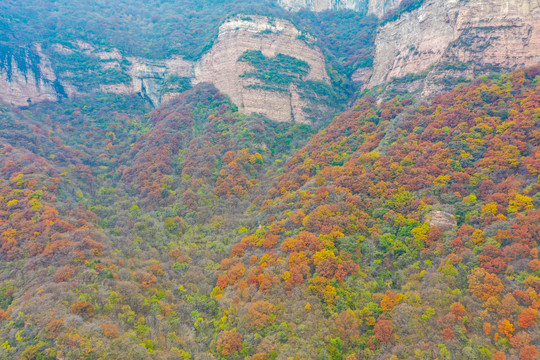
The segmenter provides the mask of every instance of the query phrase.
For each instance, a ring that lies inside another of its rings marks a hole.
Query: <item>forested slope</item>
[[[539,222],[540,128],[540,69],[532,68],[507,75],[479,79],[424,104],[403,96],[381,103],[366,95],[317,134],[308,125],[278,124],[255,115],[245,116],[211,86],[201,84],[153,112],[140,99],[107,94],[73,99],[57,104],[41,104],[25,110],[3,106],[0,110],[0,340],[0,358],[43,359],[179,359],[266,359],[307,358],[328,359],[405,359],[508,358],[535,359],[539,343],[537,317],[540,300]]]
[[[248,233],[221,264],[216,293],[219,303],[237,316],[228,316],[226,339],[239,332],[248,344],[257,343],[256,353],[267,353],[270,348],[280,357],[310,353],[319,358],[390,358],[455,359],[502,358],[513,355],[525,360],[537,357],[538,330],[537,321],[540,287],[538,251],[539,227],[539,108],[538,67],[491,79],[482,79],[439,96],[430,104],[410,106],[411,100],[398,98],[379,105],[373,99],[363,98],[312,139],[285,164],[283,173],[258,209],[265,216],[261,227]]]

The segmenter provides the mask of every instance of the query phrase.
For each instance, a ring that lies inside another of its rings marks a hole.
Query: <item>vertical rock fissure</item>
[[[292,85],[293,84],[289,85],[289,103],[291,118],[291,122],[295,122],[294,108],[293,101],[293,95],[292,90],[293,92]]]

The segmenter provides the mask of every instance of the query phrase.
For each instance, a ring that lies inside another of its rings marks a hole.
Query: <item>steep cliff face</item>
[[[240,61],[240,57],[247,51],[260,51],[264,57],[271,59],[279,55],[284,55],[305,62],[309,69],[302,80],[320,82],[325,84],[329,83],[324,57],[320,49],[311,44],[309,38],[297,30],[290,22],[279,19],[271,20],[261,16],[235,17],[225,22],[220,28],[218,38],[211,50],[205,54],[195,67],[196,82],[211,82],[222,92],[230,97],[233,102],[239,106],[240,111],[247,113],[262,113],[277,121],[286,121],[309,122],[309,117],[305,108],[316,105],[303,97],[297,83],[288,83],[286,91],[268,86],[255,77],[246,75],[254,70],[253,66],[247,61]],[[298,39],[303,36],[304,40]]]
[[[165,88],[164,83],[168,77],[172,76],[189,78],[193,78],[193,62],[189,62],[178,56],[163,60],[152,60],[136,57],[126,57],[116,49],[99,49],[85,42],[77,41],[72,50],[56,44],[55,48],[56,52],[66,55],[76,54],[93,61],[95,70],[86,76],[98,79],[97,87],[100,91],[124,94],[138,94],[150,101],[156,107],[177,93]],[[106,78],[100,75],[108,73],[115,72],[124,75],[116,78]],[[82,92],[86,92],[90,89],[76,89],[72,91],[73,95]],[[72,75],[78,74],[65,74],[68,84]]]
[[[301,33],[288,21],[257,16],[239,16],[228,19],[219,29],[219,35],[213,47],[196,63],[176,57],[164,60],[152,60],[125,56],[116,49],[97,48],[82,41],[73,42],[69,47],[57,44],[53,46],[50,55],[60,63],[52,67],[49,58],[40,51],[4,52],[0,65],[0,100],[20,106],[26,105],[29,98],[33,102],[58,100],[62,96],[74,96],[96,91],[126,94],[139,94],[156,106],[173,98],[192,83],[210,82],[226,95],[245,113],[261,113],[276,121],[293,121],[307,123],[315,116],[332,113],[324,101],[332,92],[323,54],[308,34]],[[241,56],[250,51],[261,52],[256,63],[246,58],[240,62]],[[256,69],[256,66],[270,66],[271,69]],[[63,88],[57,78],[62,78]],[[293,70],[285,69],[292,64]]]
[[[455,0],[426,0],[420,8],[412,12],[403,14],[398,20],[387,24],[380,29],[377,37],[373,73],[368,84],[368,88],[382,84],[394,78],[408,78],[405,88],[414,89],[422,89],[424,95],[431,95],[442,89],[444,81],[454,78],[476,76],[494,69],[511,69],[540,63],[540,2],[536,0],[473,0],[466,2]]]
[[[392,10],[396,9],[403,0],[278,0],[278,4],[285,9],[291,11],[298,11],[304,9],[308,9],[317,12],[329,10],[341,10],[346,9],[374,15],[381,18]]]
[[[278,0],[278,4],[285,9],[291,11],[298,11],[303,9],[307,9],[318,12],[328,10],[335,10],[348,9],[358,11],[366,11],[368,7],[368,0]]]
[[[402,1],[403,0],[369,0],[368,5],[368,13],[377,16],[378,18],[382,18],[391,11],[398,8]]]
[[[152,61],[140,58],[131,58],[127,58],[131,64],[129,70],[129,74],[132,80],[128,87],[130,93],[136,93],[148,99],[156,106],[163,102],[165,102],[178,93],[175,92],[164,92],[164,80],[168,77],[173,76],[193,78],[193,63],[182,59],[181,57],[176,57],[162,61]]]
[[[323,54],[309,35],[301,32],[288,21],[257,16],[237,16],[229,19],[221,26],[213,47],[196,62],[187,61],[178,56],[163,60],[151,60],[127,56],[116,49],[101,48],[81,41],[41,48],[39,44],[26,48],[0,46],[0,100],[20,106],[42,101],[56,101],[63,97],[98,91],[140,95],[156,106],[174,97],[194,83],[211,82],[245,113],[262,113],[277,121],[309,122],[324,113],[331,113],[330,97],[335,95],[331,87]],[[398,13],[397,20],[387,22],[378,29],[372,68],[363,67],[352,75],[352,80],[370,88],[390,82],[393,89],[400,91],[416,91],[428,97],[465,79],[495,71],[508,70],[540,63],[540,0],[424,0],[419,9]],[[293,10],[308,8],[313,10],[342,9],[366,10],[381,17],[404,4],[402,0],[278,0],[283,7]],[[292,63],[295,73],[288,73]],[[282,66],[286,73],[278,74]]]
[[[170,77],[193,79],[193,62],[186,61],[179,57],[175,57],[165,60],[151,60],[133,57],[126,57],[116,49],[98,49],[87,43],[77,40],[70,48],[56,43],[52,48],[53,52],[61,57],[68,57],[68,62],[77,60],[81,64],[78,69],[65,69],[57,64],[52,64],[50,57],[44,53],[39,45],[29,49],[23,48],[10,48],[6,46],[0,47],[0,100],[19,106],[45,101],[58,101],[61,97],[82,95],[96,90],[122,94],[138,94],[147,99],[155,106],[167,101],[179,93],[175,88],[167,88],[166,80]],[[124,75],[118,79],[111,78],[110,74]],[[83,86],[78,85],[77,79],[83,79]]]
[[[53,101],[58,100],[60,96],[65,96],[64,89],[58,81],[55,74],[46,58],[42,56],[41,49],[39,45],[29,48],[11,47],[3,45],[0,48],[0,99],[8,103],[12,103],[18,106],[24,106],[29,104],[48,100]]]

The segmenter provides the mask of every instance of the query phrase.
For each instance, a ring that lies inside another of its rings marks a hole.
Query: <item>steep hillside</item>
[[[35,106],[25,111],[3,105],[0,109],[1,176],[0,190],[0,358],[43,359],[137,358],[142,359],[239,359],[306,358],[337,359],[406,358],[441,359],[516,356],[531,360],[537,355],[540,264],[538,260],[539,148],[540,69],[536,68],[459,87],[427,104],[415,105],[411,99],[399,97],[381,104],[366,96],[311,139],[310,126],[271,122],[264,118],[242,114],[216,89],[202,83],[147,115],[148,105],[138,97],[107,94]]]
[[[491,80],[480,81],[439,96],[430,105],[410,106],[411,100],[399,98],[379,105],[371,98],[360,99],[354,107],[341,115],[326,129],[319,133],[284,166],[284,174],[251,214],[261,220],[259,227],[248,232],[241,242],[233,247],[229,258],[222,261],[215,293],[221,307],[230,309],[218,348],[224,353],[232,332],[242,339],[254,358],[303,358],[303,354],[314,354],[309,358],[352,359],[410,359],[509,358],[532,359],[537,357],[540,266],[538,258],[540,188],[538,182],[540,118],[539,67]]]
[[[42,104],[24,112],[2,106],[0,116],[1,179],[0,184],[0,305],[1,338],[0,358],[42,359],[121,358],[189,358],[212,353],[213,327],[194,326],[194,322],[209,321],[221,312],[210,295],[215,283],[215,272],[230,243],[236,243],[242,226],[253,227],[253,220],[244,214],[252,198],[273,179],[273,163],[292,151],[309,133],[308,128],[288,125],[279,126],[265,119],[249,117],[234,111],[231,103],[213,87],[206,85],[196,87],[147,116],[148,108],[140,98],[111,95],[81,98],[61,104]]]
[[[0,341],[0,360],[155,360],[294,360],[540,360],[540,0],[115,0],[0,0]]]

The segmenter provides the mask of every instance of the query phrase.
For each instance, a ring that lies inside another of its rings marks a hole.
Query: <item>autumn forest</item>
[[[257,113],[247,114],[210,83],[188,85],[173,99],[155,107],[139,95],[102,92],[21,106],[0,102],[0,359],[253,359],[327,359],[332,360],[397,359],[538,359],[540,355],[540,66],[469,79],[428,99],[408,92],[362,91],[345,82],[333,101],[342,101],[333,117],[316,124],[277,122]],[[346,54],[328,61],[346,76],[369,56],[354,50],[367,45],[350,43]],[[251,61],[263,61],[260,53],[246,53]],[[319,35],[335,39],[321,27]],[[307,72],[305,62],[292,64]],[[330,53],[338,41],[323,48]]]

